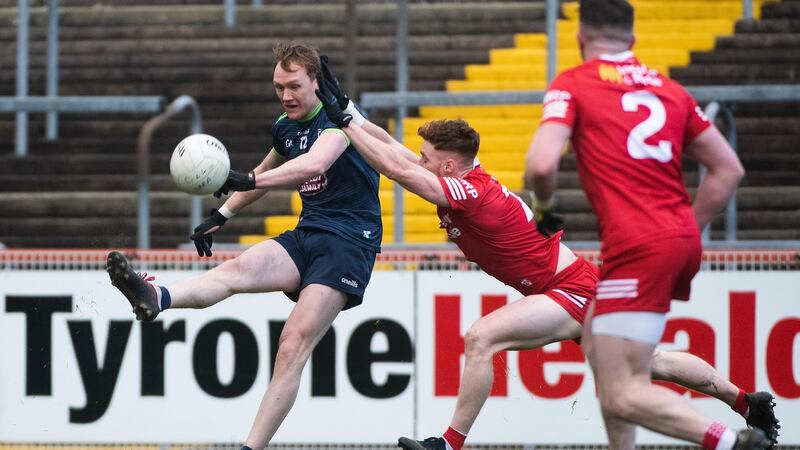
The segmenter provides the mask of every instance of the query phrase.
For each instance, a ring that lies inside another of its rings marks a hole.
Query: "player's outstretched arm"
[[[399,152],[395,151],[392,146],[374,137],[358,125],[351,124],[343,129],[356,149],[372,167],[389,178],[399,183],[408,190],[418,195],[426,200],[439,206],[448,207],[450,206],[437,176],[421,166],[416,161],[410,161]],[[410,149],[405,149],[410,153]]]
[[[320,56],[321,64],[321,72],[317,78],[318,83],[320,90],[326,94],[329,98],[335,99],[336,103],[343,114],[351,116],[353,122],[359,125],[369,134],[379,140],[389,145],[397,152],[410,161],[415,162],[418,160],[418,155],[403,145],[382,128],[366,119],[360,112],[352,101],[343,90],[329,63],[327,55]]]
[[[344,134],[336,128],[330,128],[322,132],[307,152],[288,161],[277,167],[256,175],[256,188],[295,187],[313,178],[324,174],[346,149],[348,144]]]
[[[361,124],[362,129],[372,136],[381,141],[390,145],[393,150],[409,161],[415,163],[419,160],[419,155],[418,155],[398,141],[385,130],[379,126],[365,119],[365,123]]]
[[[720,212],[730,199],[739,183],[744,175],[744,169],[736,154],[716,127],[711,126],[700,134],[687,145],[685,152],[707,168],[707,172],[697,190],[693,204],[693,209],[698,225],[702,229]]]
[[[318,89],[315,93],[322,103],[328,118],[345,132],[354,147],[368,163],[379,172],[398,182],[408,190],[439,206],[450,206],[436,175],[420,166],[414,161],[410,161],[400,153],[393,150],[391,145],[372,136],[361,127],[355,119],[353,115],[345,111],[341,106],[344,102],[338,98],[336,87],[326,80],[321,74],[318,78]]]

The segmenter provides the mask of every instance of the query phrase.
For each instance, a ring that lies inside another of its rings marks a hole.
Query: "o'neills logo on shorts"
[[[350,280],[343,277],[342,277],[340,281],[345,284],[355,288],[358,288],[358,282],[354,280]]]
[[[327,186],[327,179],[325,174],[314,177],[300,185],[298,189],[299,193],[303,194],[312,195],[316,194],[325,190]]]

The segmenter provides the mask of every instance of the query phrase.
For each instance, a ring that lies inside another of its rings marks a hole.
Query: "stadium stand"
[[[738,195],[739,211],[739,239],[800,239],[800,155],[797,151],[797,144],[800,140],[800,104],[795,103],[750,103],[733,105],[737,131],[738,151],[747,173]],[[780,2],[764,3],[759,21],[737,21],[734,35],[717,38],[715,50],[692,52],[689,66],[671,68],[671,75],[686,85],[800,84],[800,55],[796,50],[800,40],[800,0],[784,0]],[[722,229],[718,219],[717,231]]]
[[[742,15],[742,3],[736,1],[696,0],[676,2],[642,0],[634,2],[637,14],[635,50],[642,61],[688,85],[797,83],[798,52],[789,55],[797,45],[800,2],[764,3],[764,20],[737,20]],[[800,165],[791,142],[797,142],[800,129],[797,104],[734,104],[740,155],[748,173],[738,194],[738,239],[798,239],[800,227],[798,178]],[[452,107],[421,107],[420,117],[406,120],[406,142],[416,150],[422,142],[413,133],[420,124],[430,119],[464,117],[482,133],[481,158],[483,165],[510,189],[519,192],[522,188],[522,170],[525,151],[541,114],[539,105]],[[491,49],[489,64],[466,66],[465,79],[447,81],[447,90],[452,92],[490,90],[541,89],[545,87],[546,36],[539,34],[517,34],[514,48]],[[594,217],[580,188],[572,154],[561,161],[559,208],[567,217],[567,240],[597,240]],[[574,35],[577,31],[577,2],[563,3],[563,19],[558,22],[558,66],[561,71],[580,62]],[[688,160],[686,182],[690,189],[698,184],[697,165]],[[724,225],[721,216],[713,225],[712,239],[724,239]],[[761,3],[754,2],[756,18],[760,17]]]
[[[64,0],[60,18],[60,95],[162,95],[171,100],[181,94],[194,96],[202,110],[204,131],[220,138],[232,154],[232,166],[244,169],[256,165],[270,145],[269,127],[281,111],[271,87],[271,46],[279,39],[294,38],[312,42],[330,55],[335,66],[343,68],[345,41],[343,2],[268,2],[260,9],[240,7],[237,26],[229,29],[222,24],[222,2],[112,2]],[[0,241],[11,247],[133,247],[136,241],[135,144],[139,129],[148,117],[132,115],[61,115],[59,140],[45,142],[43,114],[31,114],[30,155],[24,158],[13,157],[14,117],[10,114],[0,117],[0,182],[2,219]],[[462,76],[464,64],[487,63],[487,49],[512,45],[512,32],[542,32],[544,11],[542,3],[491,2],[454,4],[440,1],[410,3],[410,90],[442,90],[446,79]],[[154,135],[151,168],[152,247],[171,247],[188,242],[188,197],[173,188],[166,169],[172,148],[187,133],[187,121],[173,120]],[[358,91],[391,91],[394,87],[395,5],[377,1],[358,4]],[[289,191],[278,191],[252,207],[218,233],[218,242],[237,242],[239,235],[263,232],[264,216],[292,214]],[[0,95],[14,95],[15,65],[15,1],[5,0],[0,5],[0,59]],[[30,82],[31,95],[42,95],[44,87],[44,7],[32,8]],[[219,203],[214,199],[206,199],[205,211]],[[498,27],[510,33],[497,34]]]
[[[286,0],[268,0],[260,10],[251,8],[248,1],[239,0],[238,26],[229,29],[222,24],[222,1],[156,0],[61,0],[60,95],[72,95],[192,95],[200,104],[205,132],[218,136],[230,149],[234,167],[245,169],[257,163],[270,143],[269,128],[281,110],[271,90],[271,45],[279,39],[292,38],[310,41],[330,55],[337,70],[343,74],[345,51],[344,8],[340,1],[293,2]],[[11,247],[134,247],[136,240],[135,144],[138,131],[147,117],[139,115],[61,115],[60,140],[45,142],[43,115],[31,114],[31,153],[26,159],[13,156],[14,117],[0,115],[0,241]],[[643,60],[688,84],[797,83],[798,59],[795,49],[800,35],[798,0],[763,5],[763,20],[735,22],[741,13],[741,1],[681,1],[681,9],[656,0],[637,0],[648,20],[639,20],[637,32]],[[410,2],[410,90],[544,88],[544,10],[541,2],[497,1],[474,3],[417,0]],[[748,174],[739,193],[739,239],[800,239],[800,166],[792,144],[798,141],[800,114],[797,104],[736,105],[739,146]],[[510,188],[520,192],[522,158],[541,111],[538,107],[521,105],[500,107],[420,108],[420,118],[406,120],[406,142],[414,149],[420,142],[414,134],[420,122],[439,117],[466,117],[482,134],[482,162]],[[175,119],[155,134],[151,167],[152,246],[165,248],[188,243],[188,197],[174,189],[166,168],[172,148],[186,133],[187,122]],[[394,90],[394,2],[376,0],[358,3],[357,87],[354,98],[361,92]],[[288,191],[277,191],[252,206],[218,233],[218,242],[252,243],[294,226],[299,208],[298,197]],[[566,158],[562,165],[560,207],[567,216],[570,240],[595,240],[595,221],[579,188],[572,158]],[[0,0],[0,82],[0,95],[14,95],[15,0]],[[405,196],[407,242],[441,242],[432,208],[411,195]],[[44,93],[44,0],[32,1],[30,87],[32,96]],[[566,2],[559,26],[560,68],[575,64],[575,4]],[[391,184],[381,182],[387,237],[393,232]],[[388,124],[385,110],[374,117],[379,124]],[[204,211],[219,203],[212,198],[204,200]],[[696,173],[691,171],[686,184],[696,186]]]

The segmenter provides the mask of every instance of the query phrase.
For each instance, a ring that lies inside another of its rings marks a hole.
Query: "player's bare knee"
[[[225,261],[214,269],[213,270],[220,276],[220,280],[229,288],[229,295],[231,295],[248,291],[247,285],[248,281],[247,275],[240,260],[237,258]]]
[[[241,274],[241,265],[238,259],[234,259],[226,260],[214,269],[216,271],[229,277],[239,277]]]
[[[465,349],[465,355],[469,357],[479,357],[488,355],[491,356],[491,349],[492,343],[488,332],[478,321],[470,327],[464,337]]]
[[[291,363],[302,357],[304,348],[308,347],[310,338],[299,330],[290,330],[284,329],[279,339],[276,360],[285,363]]]
[[[604,414],[610,415],[616,418],[630,421],[634,415],[636,410],[632,396],[625,392],[612,395],[600,395],[600,402]]]
[[[655,350],[653,356],[651,368],[652,379],[662,380],[672,379],[671,372],[671,365],[668,356],[661,351]]]

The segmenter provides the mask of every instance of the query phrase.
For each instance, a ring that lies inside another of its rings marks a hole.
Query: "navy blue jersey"
[[[352,145],[348,146],[342,154],[324,174],[302,183],[298,188],[302,202],[302,209],[297,227],[309,227],[328,230],[365,248],[378,252],[382,238],[381,208],[378,195],[379,187],[379,174],[361,156]],[[309,114],[308,119],[299,121],[288,119],[285,113],[279,117],[272,129],[274,149],[285,158],[292,159],[308,152],[322,132],[341,132],[336,125],[329,120],[321,104]]]

